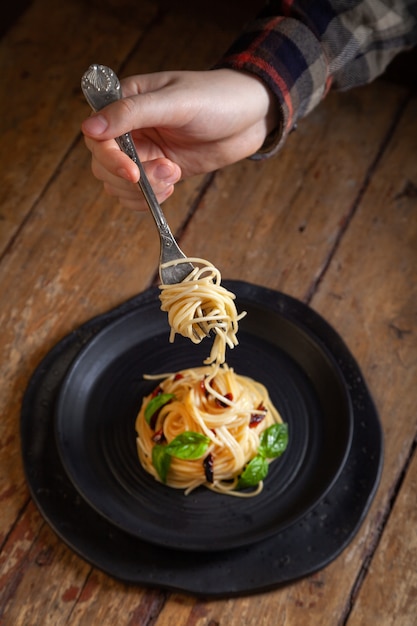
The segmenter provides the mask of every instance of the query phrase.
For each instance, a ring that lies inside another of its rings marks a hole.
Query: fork
[[[139,169],[140,177],[138,184],[142,192],[156,224],[160,238],[159,276],[162,284],[173,284],[181,282],[194,270],[193,264],[187,261],[181,262],[186,256],[179,247],[170,229],[164,214],[144,170],[136,150],[130,133],[126,133],[115,139],[121,150],[135,162]],[[107,105],[122,98],[120,81],[114,71],[106,66],[93,63],[84,74],[81,81],[81,88],[86,99],[93,111],[97,112]],[[179,262],[164,268],[165,264],[174,261]]]

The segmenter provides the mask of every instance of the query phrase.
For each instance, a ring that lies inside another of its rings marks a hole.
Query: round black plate
[[[324,352],[330,354],[329,362],[337,365],[350,400],[353,418],[353,439],[347,457],[326,495],[314,503],[300,518],[298,510],[292,522],[267,539],[237,549],[197,553],[157,546],[123,531],[89,506],[68,478],[57,450],[54,429],[55,402],[71,365],[92,338],[118,320],[154,302],[158,291],[150,290],[109,313],[91,321],[61,341],[46,357],[34,374],[25,395],[22,411],[22,448],[24,464],[31,493],[42,513],[61,538],[89,562],[119,579],[209,595],[230,595],[268,589],[315,571],[337,556],[353,537],[369,507],[379,480],[382,461],[382,434],[374,406],[357,365],[342,341],[323,319],[300,302],[276,292],[238,282],[224,281],[226,285],[238,295],[239,308],[248,303],[258,309],[268,311],[271,318],[282,318],[292,325],[302,327],[308,345],[319,344]],[[301,369],[308,380],[315,375],[298,362],[296,369]],[[268,343],[269,331],[264,329],[261,339]]]
[[[117,526],[141,539],[182,550],[231,549],[269,537],[295,521],[324,496],[343,466],[350,446],[353,420],[349,397],[337,364],[328,349],[309,332],[285,317],[255,302],[239,298],[239,309],[248,311],[238,332],[239,346],[227,353],[227,361],[238,373],[251,376],[266,386],[274,403],[289,426],[289,445],[284,455],[271,464],[264,490],[255,498],[239,498],[216,494],[202,487],[186,497],[182,492],[160,484],[142,469],[136,451],[135,419],[143,397],[158,383],[143,380],[143,374],[178,371],[183,368],[201,365],[210,348],[210,340],[203,341],[198,348],[187,339],[179,338],[171,345],[168,340],[167,318],[157,298],[109,324],[82,350],[72,365],[59,394],[56,415],[57,442],[63,464],[75,486],[92,507]]]

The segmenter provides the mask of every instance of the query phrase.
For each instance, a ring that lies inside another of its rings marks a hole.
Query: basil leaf
[[[166,483],[168,471],[171,463],[171,459],[170,455],[166,453],[166,446],[160,445],[158,444],[153,447],[152,452],[152,462],[162,481],[162,482]]]
[[[288,444],[288,425],[283,423],[278,424],[274,424],[262,432],[260,439],[260,445],[258,450],[259,454],[266,458],[277,458],[284,452]]]
[[[256,455],[247,465],[239,478],[237,486],[237,490],[243,489],[250,487],[256,486],[259,482],[265,478],[268,473],[269,466],[267,461],[264,457],[260,455]]]
[[[209,445],[210,439],[202,434],[190,431],[182,433],[173,439],[165,448],[166,453],[172,456],[185,460],[194,460],[203,456],[207,450]]]
[[[170,401],[174,396],[174,394],[166,393],[161,393],[152,398],[146,406],[144,413],[146,422],[149,424],[151,423],[152,416],[164,405]]]

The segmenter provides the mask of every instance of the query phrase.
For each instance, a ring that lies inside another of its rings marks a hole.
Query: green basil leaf
[[[203,456],[206,452],[209,445],[210,439],[202,434],[190,431],[182,433],[173,439],[165,448],[166,453],[172,456],[185,460],[194,460]]]
[[[265,478],[268,473],[269,466],[267,461],[262,455],[257,455],[249,462],[239,478],[237,486],[238,490],[256,486],[259,482]]]
[[[260,439],[259,453],[266,458],[277,458],[284,452],[288,444],[288,425],[283,423],[278,424],[274,424],[262,432]]]
[[[157,395],[150,400],[146,406],[144,412],[146,423],[150,424],[152,417],[155,413],[157,411],[164,405],[170,401],[174,396],[174,394],[166,393],[162,393]]]
[[[158,444],[153,447],[152,452],[152,462],[162,481],[162,482],[166,483],[168,473],[171,462],[171,456],[166,453],[166,446],[160,445]]]

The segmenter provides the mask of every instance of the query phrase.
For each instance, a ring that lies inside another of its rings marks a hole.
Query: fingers
[[[102,141],[98,142],[85,137],[85,143],[92,155],[92,169],[95,176],[96,170],[102,174],[97,177],[104,182],[106,180],[105,171],[110,175],[117,176],[133,183],[139,181],[139,171],[137,166],[127,155],[122,152],[117,144],[114,140]]]
[[[139,186],[131,181],[120,177],[118,174],[114,174],[107,169],[99,162],[93,159],[92,164],[92,170],[95,177],[103,182],[104,189],[107,194],[117,198],[124,207],[135,210],[145,210],[147,205]],[[164,158],[160,158],[143,164],[146,174],[158,200],[161,204],[174,192],[174,185],[181,179],[181,169],[174,163]]]

